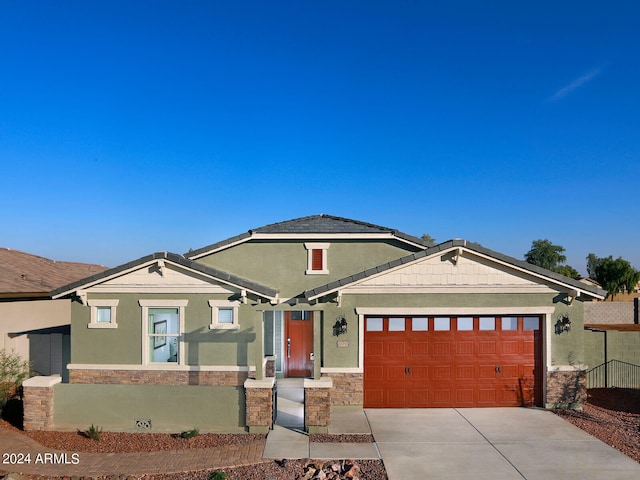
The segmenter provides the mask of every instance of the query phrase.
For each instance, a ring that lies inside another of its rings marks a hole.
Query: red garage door
[[[537,316],[497,316],[455,317],[365,317],[364,404],[365,408],[474,407],[519,406],[540,406],[542,402],[541,373],[541,318]]]

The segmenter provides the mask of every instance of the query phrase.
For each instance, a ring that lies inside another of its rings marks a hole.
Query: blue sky
[[[640,269],[640,91],[640,4],[630,1],[588,2],[261,1],[253,2],[181,1],[34,1],[0,2],[0,245],[55,259],[117,265],[161,249],[182,253],[270,223],[323,212],[391,227],[418,236],[426,232],[440,241],[461,237],[521,259],[533,240],[545,238],[565,247],[569,263],[584,274],[586,254],[622,256]]]

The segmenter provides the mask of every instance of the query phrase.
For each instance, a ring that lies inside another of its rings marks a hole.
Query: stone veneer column
[[[246,425],[250,433],[268,433],[269,429],[273,427],[273,397],[275,382],[275,377],[260,380],[254,379],[247,379],[244,384],[245,389],[246,407],[245,415],[246,421]]]
[[[54,422],[54,386],[62,381],[61,375],[54,375],[52,376],[43,376],[33,377],[23,382],[23,404],[24,408],[23,423],[23,427],[25,431],[41,430],[52,430]]]
[[[550,369],[547,374],[546,408],[555,408],[559,407],[566,408],[581,408],[587,399],[586,374],[586,370],[582,369],[557,369]]]
[[[304,419],[305,427],[309,433],[327,433],[330,424],[331,394],[333,383],[332,379],[328,377],[324,377],[316,380],[308,379],[304,379]]]
[[[265,370],[264,377],[270,378],[271,377],[276,377],[276,357],[274,356],[267,356],[269,357],[265,357],[264,366],[265,364]]]

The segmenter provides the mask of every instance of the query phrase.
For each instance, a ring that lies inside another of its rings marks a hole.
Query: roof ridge
[[[429,246],[420,238],[404,233],[399,230],[368,222],[323,213],[305,216],[273,223],[251,229],[244,233],[205,246],[194,250],[192,249],[184,254],[185,258],[195,259],[231,245],[248,240],[256,234],[268,235],[289,234],[297,234],[301,235],[310,234],[333,234],[348,233],[364,235],[379,233],[389,234],[403,241],[423,249]],[[322,219],[328,219],[323,223]],[[333,228],[330,222],[334,222]]]
[[[340,216],[322,213],[323,214],[315,214],[272,223],[256,228],[248,230],[251,232],[258,232],[261,230],[269,229],[275,226],[290,223],[322,218],[326,218],[342,222],[365,226],[388,231],[391,232],[397,231],[394,229],[371,223]]]

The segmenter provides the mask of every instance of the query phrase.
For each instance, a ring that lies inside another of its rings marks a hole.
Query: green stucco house
[[[355,405],[372,408],[476,407],[573,405],[584,401],[584,302],[604,298],[606,292],[460,239],[429,247],[418,238],[385,227],[328,215],[317,215],[264,226],[185,254],[155,253],[55,290],[52,297],[71,299],[71,359],[68,384],[48,377],[36,379],[25,387],[25,428],[68,429],[97,424],[108,430],[139,431],[178,431],[196,426],[203,431],[266,431],[273,423],[273,400],[278,378],[305,377],[305,424],[309,431],[326,431],[332,405]],[[36,400],[47,408],[35,410],[29,406]]]

